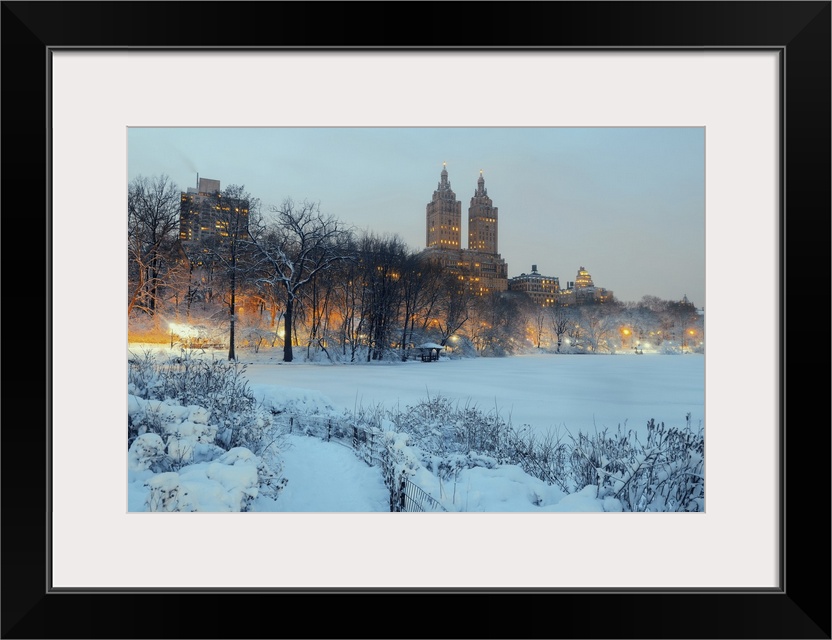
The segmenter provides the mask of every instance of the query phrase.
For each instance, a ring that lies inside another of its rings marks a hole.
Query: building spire
[[[448,174],[446,166],[448,164],[443,160],[443,167],[442,171],[440,175],[440,182],[438,186],[438,190],[446,190],[450,189],[450,184],[448,180]]]
[[[483,171],[481,168],[479,177],[477,181],[477,189],[474,196],[482,196],[487,195],[487,191],[484,186],[484,182]]]

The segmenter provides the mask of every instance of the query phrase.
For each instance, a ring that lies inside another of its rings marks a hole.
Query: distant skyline
[[[236,183],[261,200],[264,214],[287,198],[319,202],[323,212],[332,214],[349,226],[382,234],[397,234],[414,250],[425,248],[425,208],[437,186],[444,163],[463,213],[462,244],[467,248],[467,209],[481,170],[498,215],[499,253],[507,261],[509,278],[531,271],[533,263],[543,275],[559,277],[562,288],[575,279],[580,266],[590,273],[596,286],[610,290],[621,301],[639,301],[645,294],[675,301],[685,296],[698,307],[705,306],[705,130],[701,127],[555,128],[518,127],[470,128],[410,127],[406,128],[328,127],[315,128],[193,127],[159,128],[128,128],[128,180],[165,174],[183,191],[197,185],[197,177],[219,180],[222,188]]]

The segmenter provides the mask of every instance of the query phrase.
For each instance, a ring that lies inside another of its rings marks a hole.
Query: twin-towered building
[[[474,194],[468,207],[468,248],[462,248],[462,204],[451,187],[445,163],[443,165],[440,180],[430,202],[426,205],[426,244],[425,255],[437,261],[467,284],[471,291],[479,295],[508,290],[507,264],[498,252],[498,210],[487,193],[484,178],[481,171]]]
[[[452,188],[444,162],[438,185],[426,207],[426,256],[439,262],[477,295],[508,291],[522,291],[540,305],[569,304],[598,301],[603,302],[612,299],[612,292],[595,286],[589,273],[581,266],[574,281],[561,288],[558,277],[541,275],[534,264],[530,273],[508,278],[508,265],[498,252],[498,209],[488,194],[482,170],[468,206],[468,248],[462,248],[462,205]],[[180,238],[183,247],[202,247],[208,238],[219,240],[246,232],[248,219],[248,203],[222,199],[219,180],[198,178],[198,186],[181,193]],[[243,223],[235,230],[229,229],[228,220],[231,206],[238,212]]]
[[[541,275],[537,270],[537,265],[532,265],[532,272],[508,279],[508,267],[498,250],[498,209],[488,195],[482,170],[477,181],[477,186],[468,206],[468,248],[462,248],[462,204],[451,187],[445,162],[439,180],[430,202],[426,205],[426,244],[425,255],[438,261],[461,280],[466,282],[471,290],[479,295],[510,290],[526,292],[536,303],[546,306],[597,301],[604,302],[612,298],[612,292],[595,286],[588,272],[581,266],[574,282],[570,282],[565,289],[560,289],[559,278]]]

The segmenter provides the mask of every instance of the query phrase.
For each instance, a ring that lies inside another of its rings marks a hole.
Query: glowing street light
[[[622,335],[622,347],[626,347],[628,345],[631,334],[630,329],[626,327],[622,327],[620,330]]]

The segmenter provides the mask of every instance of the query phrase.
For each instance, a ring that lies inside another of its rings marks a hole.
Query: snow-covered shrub
[[[137,361],[132,394],[143,399],[166,402],[170,405],[200,407],[205,415],[205,419],[193,419],[197,423],[207,423],[208,415],[216,432],[216,443],[226,449],[238,446],[245,446],[257,451],[271,443],[269,412],[261,409],[245,378],[246,365],[222,360],[196,357],[191,351],[182,349],[181,355],[158,364],[150,353]],[[128,438],[132,440],[137,435],[148,431],[165,435],[161,417],[152,411],[143,415],[131,415]],[[175,455],[181,456],[184,452],[180,447]]]
[[[181,357],[172,359],[160,369],[161,384],[156,394],[162,399],[173,399],[184,405],[198,405],[206,408],[221,429],[226,425],[222,423],[243,410],[253,408],[257,403],[255,397],[248,388],[248,383],[245,376],[246,365],[223,360],[194,357],[189,351],[183,350]]]
[[[152,433],[145,433],[137,437],[130,446],[128,453],[128,469],[135,472],[149,470],[155,473],[166,471],[170,469],[170,463],[168,459],[164,442],[158,434]]]
[[[242,376],[242,369],[231,363],[195,358],[188,356],[157,365],[150,356],[139,361],[131,391],[140,391],[143,395],[128,394],[128,456],[132,477],[145,480],[149,491],[147,509],[173,511],[218,510],[245,510],[252,499],[258,495],[276,498],[287,481],[282,477],[281,432],[273,422],[273,413],[258,405]],[[162,477],[144,477],[149,471]]]
[[[347,412],[345,417],[349,421],[354,424],[363,426],[367,428],[377,429],[381,430],[383,422],[387,421],[388,410],[380,403],[372,406],[361,405],[357,406],[355,412]]]
[[[348,417],[351,423],[370,433],[380,432],[386,438],[381,457],[386,482],[394,495],[404,476],[419,467],[431,471],[440,481],[458,477],[462,470],[478,468],[493,469],[503,465],[516,465],[524,472],[570,494],[584,491],[586,487],[594,488],[595,496],[612,511],[700,511],[704,509],[704,439],[702,429],[692,429],[689,414],[685,427],[671,428],[651,420],[647,426],[647,442],[642,444],[633,430],[611,434],[606,430],[592,434],[579,433],[566,439],[557,431],[540,432],[527,426],[516,428],[494,411],[487,412],[469,404],[461,407],[441,395],[401,409],[360,408]],[[359,441],[356,446],[365,461],[372,459],[368,441]]]
[[[147,433],[152,433],[160,436],[164,434],[164,421],[163,416],[145,401],[141,398],[132,394],[128,394],[128,447],[135,441],[137,437]]]
[[[539,431],[525,425],[517,429],[510,429],[508,437],[509,443],[504,452],[503,460],[509,463],[517,464],[527,473],[548,483],[557,486],[567,493],[577,488],[569,481],[571,448],[564,442],[559,432],[550,430],[541,435]]]
[[[268,461],[265,456],[258,456],[257,470],[258,474],[259,494],[272,499],[277,499],[281,491],[285,488],[288,483],[288,479],[283,476],[283,463],[281,458],[277,454],[269,456]]]
[[[226,452],[215,460],[186,466],[179,471],[156,474],[144,482],[149,491],[146,507],[148,511],[187,512],[198,512],[247,511],[252,501],[259,495],[276,496],[286,483],[286,479],[279,479],[260,458],[247,449],[239,447]]]
[[[595,485],[597,498],[612,497],[620,501],[625,511],[704,511],[704,434],[702,428],[695,429],[691,426],[689,413],[684,427],[668,427],[651,419],[647,425],[647,442],[642,444],[631,430],[624,435],[620,428],[615,436],[608,435],[606,431],[590,436],[579,434],[575,439],[572,454],[572,479],[577,488]]]
[[[184,499],[187,495],[187,490],[181,489],[179,475],[174,472],[158,473],[149,479],[144,483],[150,490],[146,506],[146,510],[151,512],[164,511],[180,511],[180,494]]]
[[[396,430],[410,434],[415,445],[427,453],[433,455],[443,456],[450,453],[462,453],[477,452],[498,457],[504,455],[509,442],[510,424],[494,411],[486,411],[469,404],[462,407],[445,397],[439,395],[400,410],[395,409],[388,411],[388,418],[395,426]]]
[[[161,384],[160,375],[160,371],[156,363],[154,355],[148,350],[142,350],[137,353],[131,353],[128,359],[128,393],[144,399],[148,399],[152,397],[159,397],[154,390]]]
[[[272,415],[265,411],[247,411],[240,414],[239,418],[233,422],[234,428],[225,432],[228,438],[228,443],[234,447],[245,447],[259,455],[273,444],[279,444],[283,437],[274,426]]]
[[[690,414],[687,414],[685,427],[666,427],[664,423],[657,424],[651,419],[647,425],[648,430],[647,447],[653,447],[660,452],[657,462],[647,475],[646,481],[629,490],[626,498],[621,498],[636,511],[704,511],[704,433],[702,427],[695,428],[691,425]]]
[[[213,459],[225,450],[215,444],[217,426],[208,424],[210,415],[205,408],[194,405],[185,407],[169,400],[145,400],[128,394],[128,436],[130,442],[135,442],[136,438],[146,434],[156,434],[163,439],[169,467],[175,470],[186,464]]]
[[[166,441],[168,455],[174,462],[174,469],[197,462],[212,460],[223,453],[223,449],[214,443],[218,428],[214,425],[201,424],[188,419],[178,423],[169,423],[164,426],[168,437]]]
[[[391,499],[391,511],[399,510],[400,504],[399,498],[405,478],[413,475],[421,466],[421,462],[419,452],[411,446],[408,435],[391,431],[384,431],[381,435],[382,446],[380,452],[380,461],[385,484],[390,491]]]
[[[328,396],[321,392],[312,389],[262,384],[250,386],[251,392],[261,399],[261,405],[275,415],[284,414],[314,414],[318,415],[333,414],[337,412]]]
[[[454,453],[437,460],[433,461],[435,472],[437,476],[443,479],[448,479],[458,476],[461,470],[479,467],[490,469],[496,468],[499,464],[495,458],[479,454],[473,450],[467,453]]]

